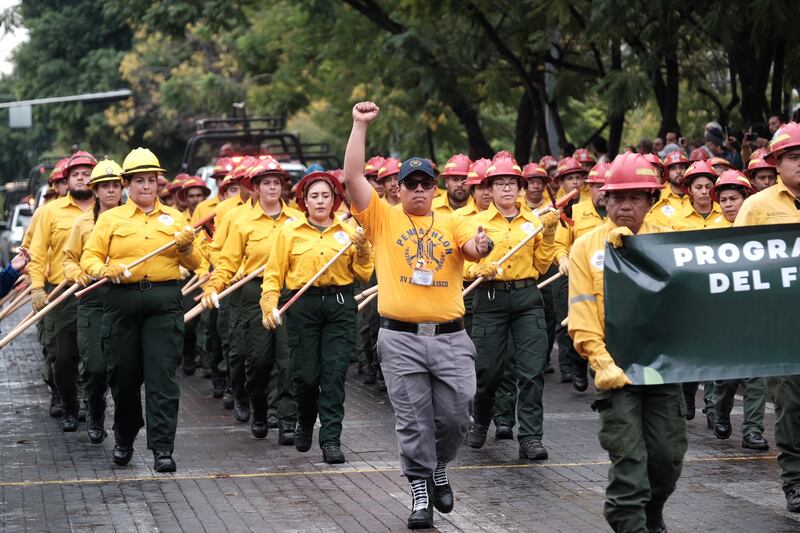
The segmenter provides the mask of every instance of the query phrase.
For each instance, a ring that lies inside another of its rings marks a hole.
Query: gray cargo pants
[[[401,469],[403,476],[432,477],[437,461],[446,463],[455,459],[471,421],[472,401],[476,391],[475,348],[466,331],[434,336],[426,336],[380,328],[378,336],[377,351],[396,421],[396,434],[400,455]]]

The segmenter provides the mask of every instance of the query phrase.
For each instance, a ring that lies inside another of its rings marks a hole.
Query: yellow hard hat
[[[99,183],[111,181],[121,181],[123,171],[119,164],[112,160],[106,158],[98,162],[96,166],[92,170],[90,179],[88,186],[92,188]]]
[[[148,149],[139,147],[131,151],[125,158],[122,165],[122,175],[126,177],[136,173],[149,172],[163,173],[166,171],[160,165],[158,158]]]

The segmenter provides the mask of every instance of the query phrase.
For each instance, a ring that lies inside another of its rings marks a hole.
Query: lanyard
[[[426,257],[423,244],[422,239],[419,234],[416,226],[411,218],[405,210],[404,213],[406,215],[414,230],[414,233],[416,237],[417,249],[417,261],[418,267],[421,267],[424,259],[426,263],[428,258]],[[431,223],[427,231],[424,235],[425,236],[429,235],[431,231],[434,224],[435,212],[431,211]]]

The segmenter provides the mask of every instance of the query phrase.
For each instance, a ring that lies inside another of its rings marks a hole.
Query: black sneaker
[[[488,428],[485,424],[473,423],[470,427],[467,434],[467,441],[469,446],[473,448],[482,448],[487,438]]]
[[[176,471],[176,464],[172,456],[172,452],[166,451],[153,451],[154,459],[154,470],[159,473],[174,472]]]
[[[323,461],[328,464],[341,464],[345,462],[345,457],[339,446],[333,445],[330,445],[322,447],[323,457]]]
[[[454,506],[454,496],[446,471],[446,463],[438,462],[433,475],[432,498],[434,507],[441,513],[447,513],[451,512]]]
[[[431,493],[432,478],[409,478],[412,494],[412,509],[407,521],[407,527],[410,529],[428,529],[433,527],[433,513]]]
[[[537,439],[527,439],[519,442],[519,459],[540,460],[548,459],[548,453],[546,449],[542,444],[541,440]]]
[[[313,435],[313,427],[309,428],[305,428],[298,423],[294,432],[294,444],[296,449],[301,452],[307,452],[311,447]]]

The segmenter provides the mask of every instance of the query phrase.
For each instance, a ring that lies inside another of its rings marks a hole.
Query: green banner
[[[796,224],[779,225],[653,234],[626,238],[621,248],[606,247],[604,264],[606,336],[607,349],[635,384],[657,384],[800,374],[800,227]]]

